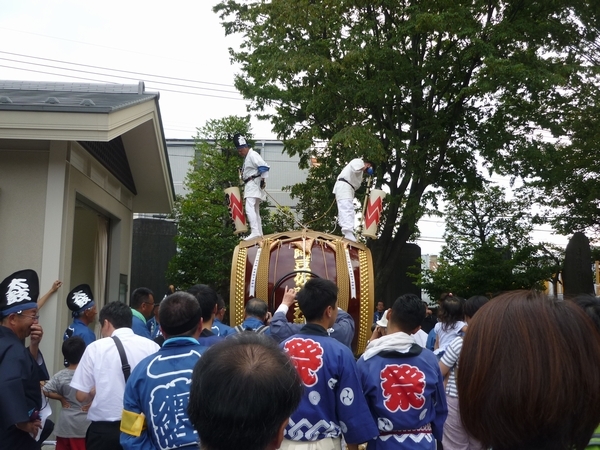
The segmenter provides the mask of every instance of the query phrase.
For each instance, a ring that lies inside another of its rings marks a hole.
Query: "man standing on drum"
[[[333,191],[335,195],[338,209],[338,222],[345,238],[356,243],[356,238],[354,232],[355,214],[353,201],[355,192],[360,186],[362,182],[363,174],[366,172],[369,176],[373,175],[373,165],[370,161],[357,158],[355,158],[343,168],[336,181]]]
[[[260,155],[249,147],[244,136],[236,132],[233,138],[234,145],[236,146],[239,155],[244,158],[244,162],[241,172],[244,185],[244,193],[246,214],[251,230],[251,234],[244,240],[249,240],[262,237],[263,233],[259,208],[261,201],[266,200],[266,194],[264,190],[266,186],[265,180],[268,176],[269,167]]]

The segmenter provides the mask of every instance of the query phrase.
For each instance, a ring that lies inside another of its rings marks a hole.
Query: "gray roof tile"
[[[146,93],[143,81],[135,85],[50,82],[8,81],[0,80],[0,98],[5,99],[0,104],[0,111],[16,110],[27,111],[72,112],[107,113],[158,98],[158,93]]]

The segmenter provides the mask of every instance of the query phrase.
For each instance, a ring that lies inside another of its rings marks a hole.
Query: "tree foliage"
[[[488,247],[502,249],[508,249],[511,253],[516,249],[530,245],[533,228],[530,210],[531,204],[524,198],[507,199],[504,189],[498,186],[486,186],[480,191],[470,191],[466,190],[455,192],[448,196],[448,201],[446,210],[445,245],[439,256],[450,262],[458,263],[473,256],[480,247]]]
[[[600,185],[597,181],[600,177],[600,160],[597,156],[597,152],[600,147],[600,123],[596,122],[600,115],[600,110],[583,112],[586,130],[581,129],[573,134],[573,142],[567,145],[557,145],[542,152],[536,165],[528,169],[525,174],[530,178],[526,186],[537,197],[537,201],[545,207],[540,215],[544,221],[548,222],[560,233],[567,235],[577,231],[589,233],[593,240],[600,238]],[[580,141],[574,134],[589,135]]]
[[[174,215],[178,223],[178,232],[176,237],[177,253],[170,262],[167,275],[169,282],[180,288],[186,288],[198,283],[208,284],[222,294],[224,298],[228,297],[233,250],[240,240],[239,236],[233,234],[234,229],[225,200],[223,189],[239,184],[238,168],[243,163],[231,140],[231,136],[237,132],[244,134],[252,145],[249,117],[230,116],[222,119],[208,121],[203,127],[199,128],[195,141],[196,156],[193,169],[188,174],[185,181],[186,195],[176,200]],[[267,210],[267,202],[261,202],[261,212],[264,233],[279,231],[279,226],[290,226],[290,219],[282,214],[269,214]]]
[[[377,286],[381,287],[393,279],[404,244],[418,233],[417,222],[428,209],[436,207],[436,197],[442,192],[481,188],[483,177],[479,160],[490,170],[517,175],[530,175],[539,167],[542,153],[552,151],[546,140],[531,131],[542,129],[561,137],[572,119],[573,128],[577,123],[575,111],[584,93],[597,95],[598,83],[594,68],[586,58],[597,39],[597,4],[588,0],[501,1],[377,0],[298,1],[224,0],[213,9],[220,15],[227,34],[238,33],[244,35],[240,49],[231,51],[232,60],[242,66],[235,85],[245,97],[252,100],[251,109],[268,118],[290,154],[299,154],[306,167],[311,156],[318,155],[321,163],[304,185],[297,186],[293,191],[307,208],[307,217],[318,218],[331,203],[331,188],[341,167],[355,156],[364,156],[378,163],[376,185],[388,191],[379,240],[369,243],[373,253]],[[330,227],[336,208],[314,226]]]
[[[557,270],[556,263],[546,244],[532,244],[531,233],[533,229],[529,202],[522,198],[506,199],[504,190],[496,186],[486,187],[481,191],[466,191],[455,193],[448,199],[446,219],[445,244],[441,252],[437,270],[427,270],[423,278],[422,285],[434,299],[444,292],[452,292],[465,297],[476,295],[488,295],[515,289],[543,289],[545,280],[551,280],[553,271]]]

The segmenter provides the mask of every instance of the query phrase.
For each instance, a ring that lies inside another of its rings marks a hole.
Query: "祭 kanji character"
[[[386,365],[380,374],[382,391],[385,399],[384,406],[393,413],[399,410],[406,411],[410,408],[421,409],[425,403],[425,399],[423,395],[425,387],[425,376],[423,372],[416,367],[406,364],[400,365]]]
[[[311,339],[295,338],[290,340],[285,344],[284,349],[288,353],[300,375],[304,384],[308,387],[314,386],[318,380],[317,372],[323,366],[323,350],[320,344]]]

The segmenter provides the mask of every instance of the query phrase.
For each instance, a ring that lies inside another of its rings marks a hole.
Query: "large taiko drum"
[[[374,279],[372,258],[369,250],[365,245],[349,241],[338,236],[307,230],[266,235],[262,240],[243,241],[235,248],[232,263],[230,309],[230,323],[239,325],[243,320],[245,303],[252,298],[259,298],[266,301],[271,312],[275,311],[281,302],[286,287],[300,289],[311,276],[315,276],[333,281],[338,287],[338,305],[352,316],[355,322],[355,335],[351,346],[356,353],[363,353],[371,333],[372,313],[374,306]],[[304,319],[296,304],[288,313],[287,317],[290,322],[303,323]]]

